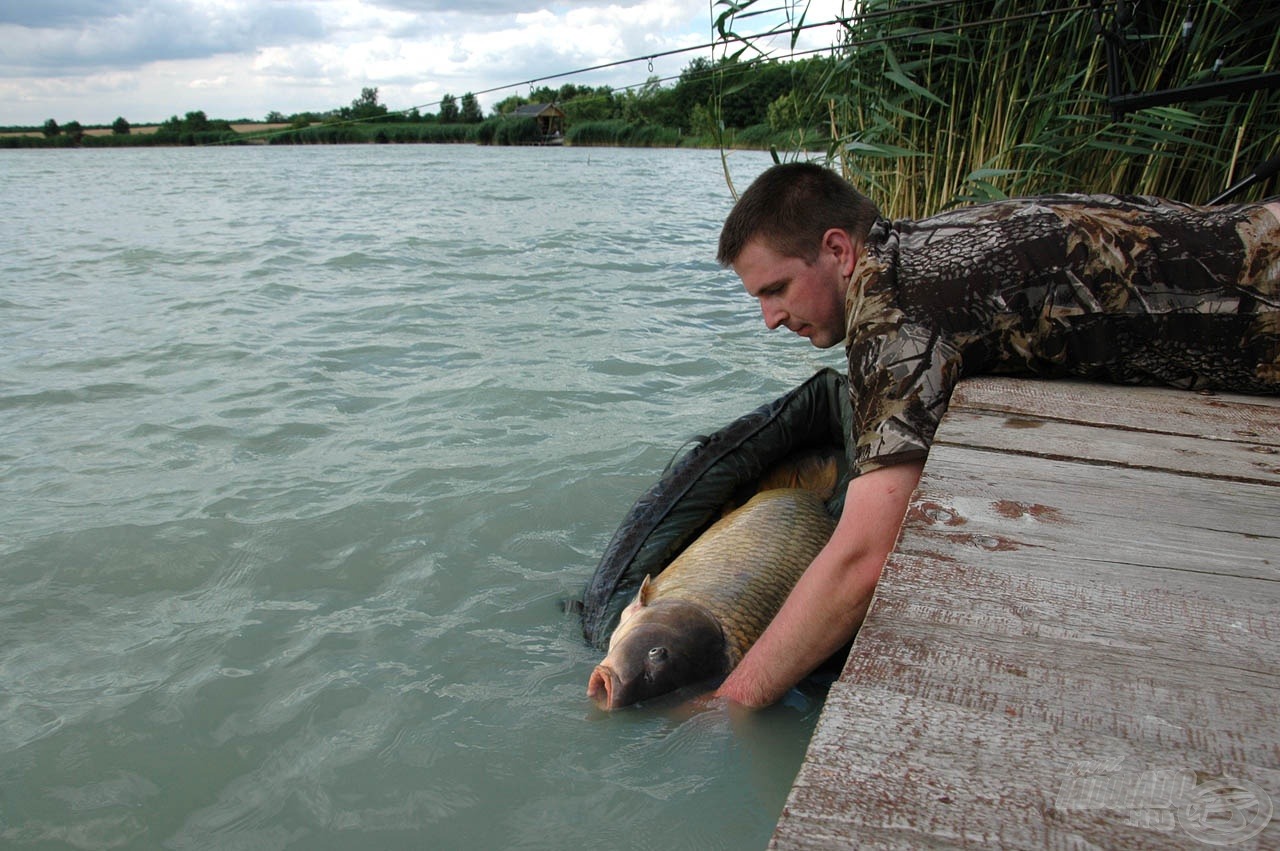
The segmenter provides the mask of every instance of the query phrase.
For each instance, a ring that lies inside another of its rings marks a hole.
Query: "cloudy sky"
[[[351,103],[365,87],[378,87],[380,102],[394,110],[416,108],[435,113],[440,96],[507,87],[478,97],[486,114],[501,98],[530,89],[511,84],[589,67],[713,42],[712,17],[725,8],[720,0],[315,0],[0,0],[0,126],[41,125],[46,119],[108,125],[119,115],[139,125],[201,109],[211,117],[263,119],[269,112],[323,111]],[[672,76],[698,56],[711,57],[710,48],[663,58],[646,60],[546,82],[619,86],[640,85],[649,75]],[[807,22],[827,21],[840,13],[841,0],[763,0],[757,8],[808,5]],[[814,28],[803,32],[797,50],[829,46],[837,38],[831,28]],[[778,24],[781,12],[738,20],[738,33],[758,33]],[[774,42],[781,56],[790,46],[784,37]]]

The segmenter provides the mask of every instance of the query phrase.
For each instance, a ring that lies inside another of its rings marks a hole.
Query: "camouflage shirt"
[[[978,374],[1064,377],[1258,393],[1280,393],[1280,203],[1200,208],[1144,197],[1063,195],[1006,201],[955,210],[920,221],[878,221],[871,229],[853,275],[846,306],[848,355],[858,473],[924,457],[957,381]]]

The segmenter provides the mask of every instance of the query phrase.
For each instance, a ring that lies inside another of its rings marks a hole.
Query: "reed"
[[[313,125],[300,129],[274,133],[265,138],[268,143],[274,145],[342,144],[385,143],[399,144],[422,143],[471,143],[476,141],[479,125],[473,124],[391,124],[344,122],[332,122]]]
[[[959,2],[860,0],[845,5],[850,17],[835,61],[807,97],[829,117],[828,160],[877,200],[888,216],[919,217],[956,205],[1020,195],[1067,191],[1153,194],[1188,201],[1204,201],[1280,148],[1280,91],[1268,90],[1144,109],[1116,119],[1108,105],[1108,54],[1098,28],[1112,29],[1115,4],[1057,0],[966,0]],[[1280,44],[1280,4],[1212,0],[1193,4],[1133,4],[1141,13],[1116,38],[1123,91],[1144,92],[1205,82],[1217,73],[1222,79],[1276,70]],[[723,1],[719,32],[732,33],[732,20],[749,14],[759,0]],[[1189,39],[1181,36],[1189,5],[1195,15]],[[792,0],[798,22],[804,3]]]
[[[475,141],[483,145],[532,145],[541,141],[541,135],[537,121],[531,118],[517,118],[500,116],[491,118],[480,124],[476,132]]]
[[[622,119],[582,122],[572,125],[566,132],[565,143],[572,146],[676,147],[683,143],[679,130],[650,124],[632,123]]]
[[[571,145],[592,146],[614,146],[623,144],[622,140],[631,125],[620,119],[607,119],[609,120],[580,122],[570,126],[566,132],[566,143]]]

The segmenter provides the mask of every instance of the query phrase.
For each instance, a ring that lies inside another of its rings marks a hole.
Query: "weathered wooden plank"
[[[994,635],[1058,641],[1066,651],[1087,644],[1106,650],[1139,652],[1154,660],[1189,661],[1201,653],[1220,666],[1270,673],[1280,682],[1280,600],[1274,582],[1224,577],[1213,583],[1135,583],[1124,570],[1109,571],[1105,564],[1093,563],[1090,570],[1055,569],[1051,563],[1041,563],[1036,571],[1019,571],[1011,562],[987,567],[958,561],[943,563],[928,555],[897,553],[885,572],[910,595],[882,592],[875,599],[877,610],[897,618],[926,618],[943,630],[977,623]]]
[[[877,618],[890,618],[896,623],[921,623],[943,630],[971,628],[974,638],[1056,641],[1064,657],[1079,651],[1114,652],[1117,663],[1128,659],[1140,668],[1150,664],[1169,663],[1165,676],[1172,682],[1180,677],[1179,666],[1205,663],[1269,676],[1280,690],[1280,611],[1273,595],[1225,600],[1206,595],[1146,589],[1135,593],[1126,583],[1075,582],[1065,578],[1038,577],[993,571],[969,565],[940,565],[930,559],[896,555],[885,571],[895,586],[874,598]],[[1242,586],[1274,585],[1246,580],[1230,580]]]
[[[1098,587],[996,574],[972,566],[939,568],[926,560],[895,555],[842,678],[862,685],[891,687],[906,695],[926,696],[1003,715],[1048,721],[1077,730],[1156,740],[1168,746],[1202,751],[1206,762],[1215,754],[1230,754],[1235,761],[1280,768],[1280,660],[1275,651],[1280,611],[1263,603],[1246,612],[1233,605],[1202,605],[1194,596],[1132,594],[1126,586]]]
[[[950,409],[1002,412],[1015,415],[1084,422],[1105,426],[1225,440],[1241,440],[1275,445],[1280,442],[1280,398],[1231,394],[1204,394],[1153,387],[1136,387],[1061,381],[1033,381],[994,377],[983,377],[960,382],[952,397]]]
[[[879,685],[899,694],[930,699],[1000,716],[1054,725],[1070,735],[1113,736],[1194,757],[1201,770],[1213,771],[1223,764],[1248,764],[1261,768],[1280,768],[1280,731],[1274,718],[1280,693],[1273,676],[1217,666],[1203,660],[1186,663],[1091,647],[1062,650],[1055,642],[1043,639],[993,639],[962,626],[941,639],[936,627],[917,623],[888,625],[859,641],[859,652],[845,676],[861,688]],[[1170,667],[1178,669],[1176,678],[1164,677]]]
[[[1211,779],[1203,768],[1162,747],[1117,737],[1073,734],[1059,727],[843,681],[836,684],[770,846],[778,851],[806,848],[1043,848],[1154,849],[1206,847],[1179,825],[1169,786],[1141,789],[1143,775],[1184,776],[1194,785]],[[1280,796],[1280,773],[1251,765],[1220,764],[1228,775],[1255,783],[1274,796]],[[1235,848],[1274,848],[1280,840],[1280,823],[1273,818],[1260,835]],[[1081,780],[1118,780],[1114,795],[1089,796]]]
[[[1162,470],[1218,479],[1255,481],[1280,485],[1280,444],[1238,440],[1189,439],[1185,436],[1090,425],[1019,414],[961,409],[947,414],[948,427],[938,443],[1065,460],[1084,460],[1137,468]]]
[[[1210,554],[1224,547],[1229,554],[1235,548],[1280,558],[1280,487],[1257,482],[1224,482],[1158,471],[1039,458],[939,444],[932,449],[912,511],[912,521],[928,520],[930,525],[956,528],[973,524],[1004,524],[1005,530],[1035,530],[1031,534],[1053,536],[1058,525],[1073,536],[1069,544],[1083,553],[1100,541],[1111,547],[1129,547],[1136,563],[1160,566],[1164,557],[1177,555],[1173,547],[1199,549],[1196,559],[1206,571],[1236,572],[1229,556],[1215,563]],[[1156,557],[1141,559],[1140,550],[1153,545],[1158,551],[1162,542],[1170,545]],[[1233,544],[1233,537],[1251,536],[1261,542],[1262,551],[1241,540]],[[1106,560],[1122,560],[1103,553]]]
[[[1126,583],[1136,594],[1156,588],[1226,600],[1262,599],[1275,601],[1280,594],[1280,560],[1276,559],[1276,539],[1205,530],[1199,535],[1186,527],[1167,525],[1168,536],[1147,543],[1140,539],[1098,536],[1080,540],[1089,530],[1087,519],[1077,515],[1061,514],[1050,529],[1022,526],[1011,528],[1008,520],[992,519],[966,510],[964,525],[949,526],[939,522],[920,529],[899,542],[898,553],[929,558],[937,563],[979,564],[992,570],[1080,582]],[[925,503],[921,510],[935,516],[955,516],[957,501],[953,500]],[[1225,576],[1266,581],[1268,585],[1238,585],[1221,581]],[[1124,528],[1117,521],[1112,528]]]

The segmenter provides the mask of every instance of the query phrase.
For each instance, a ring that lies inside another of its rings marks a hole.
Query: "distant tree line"
[[[713,63],[705,58],[695,58],[669,86],[658,77],[651,77],[643,84],[622,89],[567,83],[558,87],[543,86],[532,88],[528,95],[511,95],[494,104],[488,118],[507,116],[522,105],[553,103],[565,112],[568,124],[619,120],[636,125],[665,127],[689,135],[702,135],[721,129],[743,129],[766,125],[775,130],[820,126],[824,109],[812,105],[807,95],[829,73],[834,61],[828,57],[813,57],[799,61],[751,63],[728,59]],[[436,113],[422,112],[417,108],[395,113],[379,102],[377,88],[366,88],[351,106],[324,113],[307,112],[288,115],[274,111],[267,116],[267,122],[303,126],[340,120],[394,123],[481,124],[487,119],[475,94],[443,94]]]
[[[49,119],[39,128],[43,138],[11,135],[0,136],[0,147],[67,146],[93,145],[101,146],[195,145],[238,142],[241,136],[233,128],[231,122],[225,120],[209,119],[204,111],[191,111],[181,118],[173,116],[155,127],[154,131],[143,134],[134,134],[132,124],[123,117],[119,117],[109,126],[110,136],[90,135],[88,131],[95,128],[86,127],[76,120],[60,126],[55,119]],[[8,134],[23,132],[28,128],[1,128]]]
[[[377,87],[366,87],[350,105],[323,112],[268,113],[265,123],[288,126],[257,139],[245,139],[226,121],[209,119],[202,110],[164,121],[154,133],[137,134],[125,118],[117,118],[110,135],[88,135],[77,121],[61,126],[52,118],[43,125],[43,140],[0,138],[0,145],[30,144],[87,145],[165,145],[232,144],[245,141],[291,144],[360,142],[466,142],[486,144],[523,144],[538,139],[536,123],[514,121],[510,114],[525,104],[553,103],[565,112],[569,144],[714,144],[737,141],[750,146],[764,146],[781,133],[809,133],[822,124],[821,110],[808,108],[805,93],[829,70],[830,58],[820,57],[798,61],[749,63],[728,59],[714,63],[704,57],[693,60],[670,85],[654,76],[642,84],[622,89],[571,84],[531,88],[528,95],[511,95],[494,104],[487,117],[474,93],[443,95],[434,114],[415,108],[394,112],[381,102]]]
[[[807,94],[828,71],[833,61],[827,57],[813,57],[799,61],[750,63],[729,59],[715,62],[699,57],[688,64],[671,86],[664,85],[659,77],[650,77],[644,84],[619,90],[606,86],[594,87],[565,84],[557,89],[545,86],[533,89],[528,96],[511,95],[495,105],[494,114],[505,114],[526,103],[554,103],[566,112],[568,123],[622,120],[631,124],[665,127],[696,136],[720,129],[743,129],[768,125],[774,130],[812,127],[821,123],[821,109],[807,107]]]
[[[304,112],[287,115],[275,110],[266,116],[266,123],[277,124],[290,124],[297,128],[322,123],[349,122],[467,124],[477,124],[485,120],[478,98],[473,93],[465,93],[460,99],[451,94],[445,94],[438,105],[439,113],[423,113],[417,107],[394,113],[380,101],[377,87],[366,87],[350,106],[324,112]]]

